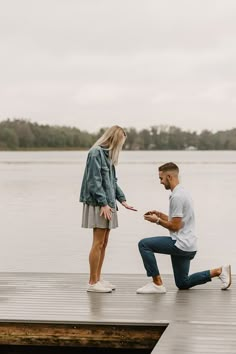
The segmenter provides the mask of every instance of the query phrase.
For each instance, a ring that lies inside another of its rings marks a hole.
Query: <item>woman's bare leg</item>
[[[106,246],[107,248],[108,241],[110,230],[111,229],[106,229],[106,232],[103,245],[101,251],[100,259],[99,261],[97,273],[98,280],[100,280],[101,275],[101,271],[105,256]]]
[[[90,278],[89,283],[91,284],[95,284],[99,279],[98,275],[98,271],[102,272],[101,271],[101,265],[102,265],[105,253],[102,255],[103,246],[106,238],[107,230],[110,231],[107,229],[94,228],[93,231],[93,241],[91,249],[89,254],[90,274]],[[100,266],[100,271],[99,269]]]

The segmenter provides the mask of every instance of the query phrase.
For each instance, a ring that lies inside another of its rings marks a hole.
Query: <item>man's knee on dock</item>
[[[190,288],[189,281],[184,279],[180,279],[182,280],[179,280],[175,282],[177,287],[178,287],[179,290],[186,290]]]

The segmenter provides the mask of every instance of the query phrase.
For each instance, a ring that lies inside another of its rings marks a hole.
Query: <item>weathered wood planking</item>
[[[3,343],[12,343],[12,334],[26,342],[42,343],[43,336],[37,336],[38,331],[44,327],[48,335],[44,343],[48,341],[63,344],[63,330],[64,332],[66,345],[70,345],[66,338],[67,328],[72,328],[72,334],[71,345],[81,345],[83,341],[89,346],[93,340],[85,336],[87,325],[94,333],[94,326],[97,330],[97,336],[94,340],[98,346],[103,340],[104,347],[108,344],[105,330],[103,326],[113,326],[114,347],[122,347],[122,334],[125,342],[128,347],[128,338],[134,338],[134,345],[144,345],[136,339],[146,333],[148,344],[148,336],[153,330],[158,341],[161,332],[167,327],[154,349],[153,353],[169,354],[174,353],[188,354],[197,353],[236,353],[235,345],[236,331],[236,312],[235,275],[231,289],[227,291],[220,291],[220,281],[215,279],[210,283],[188,290],[180,291],[174,286],[172,275],[163,276],[168,292],[164,294],[154,295],[143,295],[135,293],[136,289],[147,282],[145,275],[133,275],[111,274],[106,277],[117,285],[117,290],[109,294],[95,294],[86,292],[87,274],[15,273],[0,273],[0,319],[1,325],[0,330]],[[76,326],[82,331],[77,337],[74,331]],[[128,332],[128,326],[136,328],[134,332]],[[140,326],[141,333],[137,335],[137,326]],[[54,337],[54,330],[58,333],[58,338]]]

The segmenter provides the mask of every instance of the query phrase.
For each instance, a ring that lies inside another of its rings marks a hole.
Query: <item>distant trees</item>
[[[18,119],[12,120],[8,119],[0,123],[0,150],[7,150],[30,149],[88,149],[102,134],[106,128],[102,128],[96,133],[89,133],[74,127],[42,125],[22,119]],[[236,150],[236,128],[230,130],[213,133],[207,129],[198,134],[196,132],[184,131],[177,127],[173,126],[159,125],[161,126],[153,126],[148,129],[143,129],[139,132],[133,127],[126,129],[127,133],[127,138],[124,148],[127,150],[182,150],[186,149],[209,150]]]
[[[127,129],[127,138],[125,146],[126,149],[155,150],[183,150],[187,149],[206,150],[236,150],[236,128],[226,131],[221,131],[214,133],[204,129],[201,133],[197,134],[197,132],[183,131],[179,127],[162,125],[160,126],[153,126],[149,129],[145,129],[138,132],[133,128]]]
[[[95,140],[95,136],[86,132],[81,132],[78,128],[74,128],[59,126],[40,125],[37,123],[33,123],[22,119],[12,120],[7,120],[0,122],[0,149],[14,150],[21,149],[45,149],[49,148],[62,149],[68,149],[72,148],[81,149],[86,149],[90,147]]]

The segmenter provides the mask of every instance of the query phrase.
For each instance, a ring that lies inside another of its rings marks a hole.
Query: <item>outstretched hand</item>
[[[127,209],[134,211],[136,211],[138,210],[134,208],[134,207],[127,204],[126,201],[123,201],[121,204]]]

